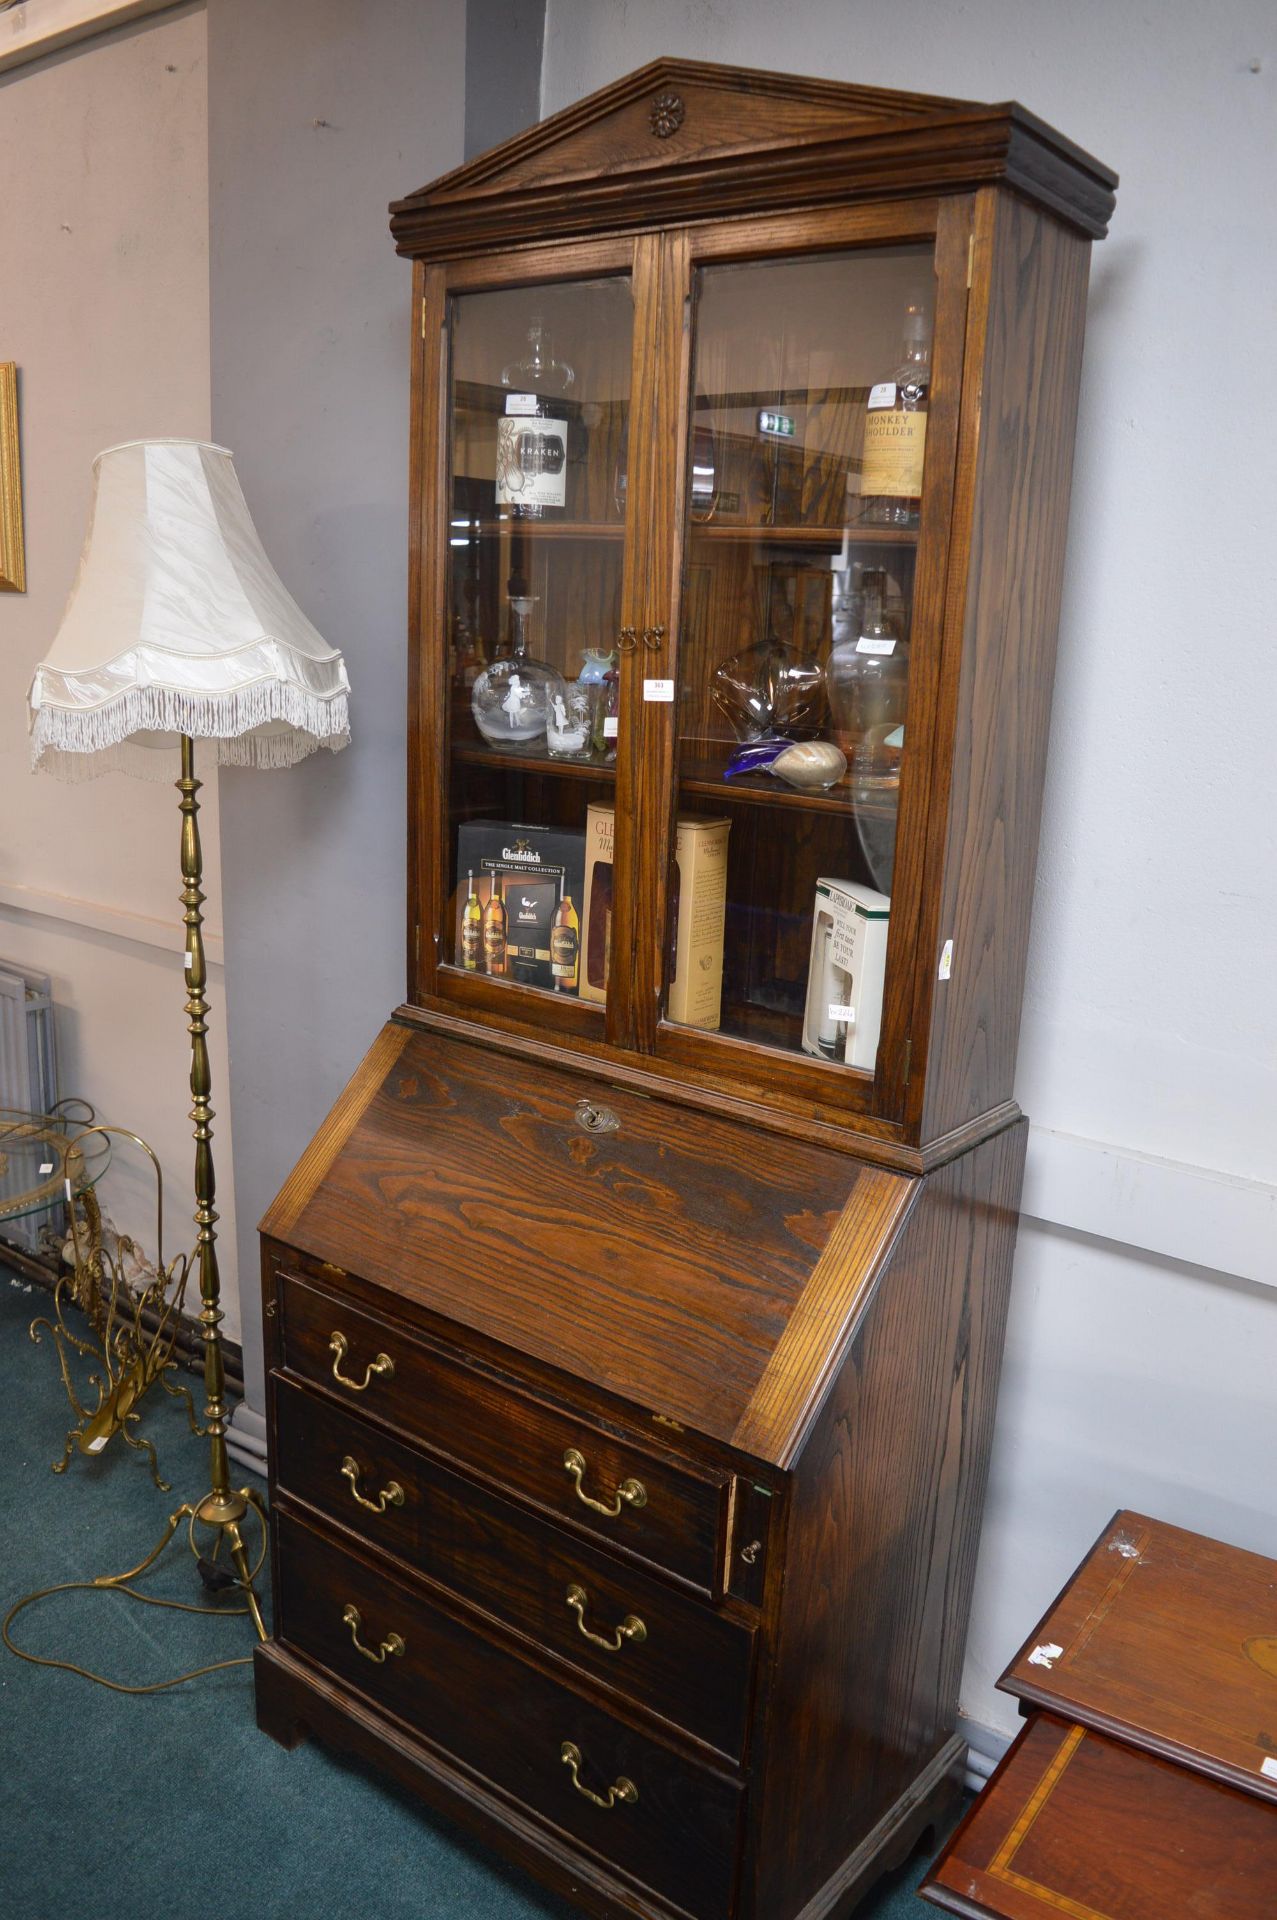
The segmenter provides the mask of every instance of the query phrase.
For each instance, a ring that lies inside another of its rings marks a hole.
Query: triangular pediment
[[[816,143],[960,111],[975,104],[954,99],[662,58],[581,100],[421,190],[411,201],[450,199],[523,190],[610,173],[619,173]]]
[[[441,260],[505,246],[561,241],[754,211],[962,191],[1003,181],[1092,235],[1104,232],[1117,177],[1015,103],[996,105],[663,57],[611,84],[392,205],[390,225],[400,251],[423,260]]]

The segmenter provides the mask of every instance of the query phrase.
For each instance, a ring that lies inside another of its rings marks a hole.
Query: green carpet
[[[321,1914],[349,1920],[569,1920],[574,1911],[389,1788],[307,1743],[289,1755],[255,1729],[251,1668],[244,1665],[149,1699],[111,1694],[72,1675],[28,1665],[0,1648],[0,1911],[6,1920],[131,1920],[159,1914],[170,1920],[273,1920]],[[180,1404],[156,1392],[142,1417],[173,1493],[158,1492],[143,1458],[114,1443],[96,1460],[76,1455],[65,1477],[51,1474],[69,1422],[50,1341],[33,1346],[26,1329],[48,1298],[0,1271],[0,1509],[5,1517],[0,1613],[30,1589],[122,1570],[149,1552],[174,1505],[205,1488],[205,1445],[190,1435]],[[25,1648],[78,1661],[124,1682],[141,1683],[250,1650],[247,1621],[210,1619],[138,1605],[114,1594],[62,1594],[19,1618],[13,1635]],[[915,1897],[921,1859],[887,1882],[861,1910],[862,1920],[917,1920],[936,1911]],[[204,1599],[189,1552],[174,1546],[147,1591],[196,1604]]]

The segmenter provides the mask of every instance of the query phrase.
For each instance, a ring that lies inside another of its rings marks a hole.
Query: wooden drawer
[[[604,1684],[735,1759],[744,1751],[755,1633],[704,1603],[528,1515],[332,1403],[278,1377],[275,1381],[276,1487],[386,1550]],[[381,1512],[360,1504],[396,1487]],[[638,1619],[643,1629],[617,1636],[618,1625]],[[585,1630],[618,1643],[603,1647],[586,1637]],[[350,1460],[358,1470],[354,1478],[342,1469]]]
[[[279,1576],[276,1636],[499,1789],[602,1859],[701,1920],[719,1920],[730,1908],[742,1799],[742,1788],[599,1709],[425,1601],[418,1590],[336,1545],[282,1510],[276,1514]],[[562,1754],[566,1742],[579,1753],[579,1784],[604,1798],[621,1779],[631,1783],[635,1797],[601,1807],[576,1789]],[[400,1651],[385,1651],[392,1635],[399,1635]]]
[[[722,1590],[729,1475],[706,1470],[703,1476],[649,1453],[587,1421],[556,1411],[443,1356],[389,1324],[292,1275],[281,1275],[283,1358],[289,1372],[346,1399],[359,1414],[394,1425],[410,1438],[487,1479],[501,1493],[531,1502],[558,1519],[585,1529],[613,1548],[639,1556],[716,1598]],[[569,1454],[582,1462],[579,1488],[564,1461]],[[642,1498],[627,1502],[618,1491],[635,1484]],[[339,1357],[330,1344],[338,1334],[345,1346]],[[618,1511],[600,1513],[587,1499]],[[380,1355],[391,1364],[375,1373]]]

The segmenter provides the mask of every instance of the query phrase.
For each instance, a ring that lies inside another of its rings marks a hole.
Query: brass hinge
[[[906,1037],[904,1048],[903,1073],[903,1085],[908,1086],[911,1074],[912,1040],[911,1035]]]
[[[969,291],[973,281],[973,268],[975,237],[973,229],[969,236],[966,284]]]

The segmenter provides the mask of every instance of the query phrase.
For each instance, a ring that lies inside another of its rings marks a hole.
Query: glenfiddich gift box
[[[870,1070],[875,1066],[880,1030],[890,905],[889,897],[858,883],[822,878],[817,880],[802,1048],[810,1054]]]
[[[454,959],[463,969],[573,995],[577,992],[580,948],[578,906],[582,898],[585,838],[581,833],[508,822],[470,821],[458,827]]]
[[[671,965],[666,1017],[673,1022],[714,1030],[720,1023],[729,820],[688,817],[678,819],[671,907]],[[611,807],[593,805],[588,809],[586,833],[586,866],[580,998],[602,1002],[605,998],[610,963],[614,828],[614,813]]]

